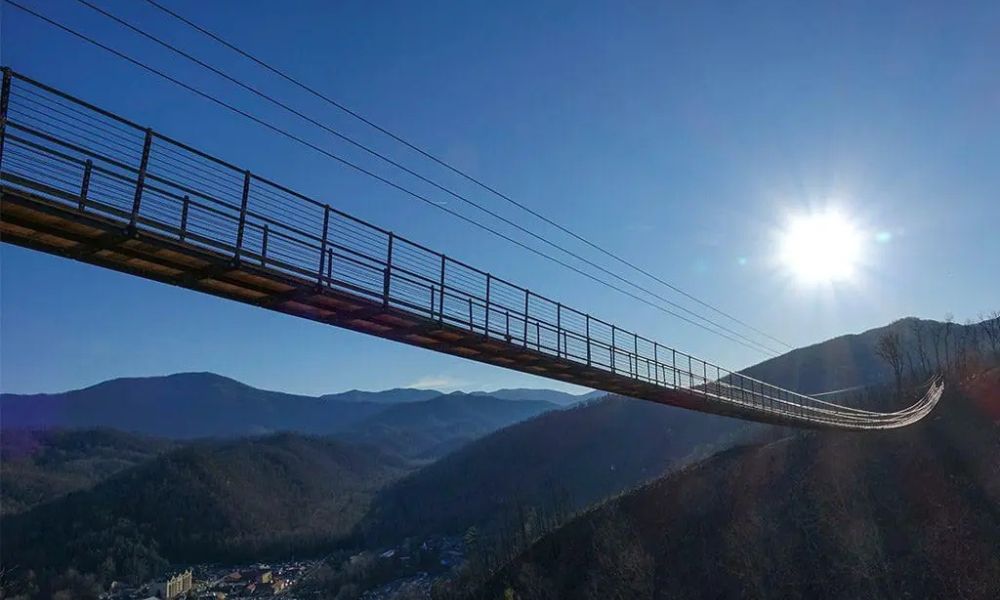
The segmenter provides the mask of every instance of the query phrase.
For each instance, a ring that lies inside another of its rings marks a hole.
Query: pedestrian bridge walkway
[[[788,425],[862,430],[901,427],[918,421],[933,409],[944,389],[938,378],[914,404],[895,413],[862,410],[794,392],[721,368],[435,251],[156,132],[5,69],[2,104],[0,236],[9,243],[400,342],[574,384],[704,412]]]

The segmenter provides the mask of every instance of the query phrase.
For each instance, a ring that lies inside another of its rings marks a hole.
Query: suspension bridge
[[[75,97],[5,68],[0,101],[0,237],[5,242],[403,343],[540,376],[663,404],[750,420],[803,427],[864,430],[896,428],[915,423],[931,412],[943,393],[943,380],[933,379],[925,394],[905,409],[889,412],[871,411],[784,389],[696,358],[431,249]]]

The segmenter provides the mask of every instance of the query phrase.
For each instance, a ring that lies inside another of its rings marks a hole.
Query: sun
[[[852,280],[856,275],[862,255],[863,236],[859,229],[847,218],[835,210],[799,216],[790,219],[780,236],[779,258],[782,263],[798,281],[808,284],[827,284]]]

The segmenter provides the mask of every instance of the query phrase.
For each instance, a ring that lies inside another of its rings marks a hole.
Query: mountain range
[[[563,524],[574,515],[646,482],[668,481],[727,457],[774,456],[775,448],[794,448],[794,460],[773,461],[801,478],[819,462],[834,464],[841,454],[864,461],[836,438],[812,435],[776,442],[790,433],[766,426],[624,398],[529,390],[443,394],[427,390],[356,391],[313,397],[260,390],[211,373],[190,373],[162,377],[116,380],[64,394],[2,395],[3,433],[3,561],[53,576],[70,567],[105,583],[118,578],[140,581],[169,563],[304,555],[336,548],[377,548],[410,537],[477,534],[475,547],[519,551],[511,539],[529,540]],[[797,350],[747,370],[804,389],[822,390],[890,381],[892,374],[881,362],[874,345],[884,333],[914,331],[909,319],[884,327]],[[534,547],[488,588],[500,594],[535,576],[540,563],[560,574],[562,566],[533,556]],[[739,458],[725,474],[755,473],[784,494],[804,493],[751,459]],[[941,439],[910,437],[907,445],[864,447],[864,453],[886,452],[896,457],[862,481],[873,481],[905,461],[904,448]],[[950,460],[950,468],[967,459],[952,449],[964,425],[947,430],[953,443],[926,464]],[[740,497],[752,479],[711,479],[728,498]],[[677,502],[709,507],[716,497],[692,492]],[[1000,381],[985,377],[967,383],[987,394],[1000,388]],[[1000,402],[977,403],[979,413],[1000,415]],[[561,575],[544,584],[571,596],[579,590],[562,587]],[[643,559],[644,554],[626,545],[606,549]],[[970,428],[967,442],[981,445],[983,435]],[[918,357],[912,337],[904,338],[906,351]],[[705,535],[704,531],[671,531],[670,536]],[[843,489],[857,489],[860,480],[847,479]],[[579,518],[544,539],[573,529]],[[103,429],[80,431],[80,427],[111,427],[131,433]],[[574,536],[565,542],[600,544]],[[637,521],[628,528],[657,525]],[[39,427],[68,429],[24,432]],[[942,367],[954,362],[942,353]],[[504,553],[503,565],[516,556]]]
[[[416,404],[446,420],[444,406],[462,410],[459,419],[466,419],[477,410],[498,415],[474,424],[475,432],[491,431],[512,421],[502,416],[508,411],[514,420],[541,410],[567,406],[598,394],[575,395],[559,391],[517,389],[486,392],[443,394],[434,390],[396,389],[377,392],[353,391],[314,397],[258,389],[226,377],[210,373],[180,373],[168,376],[114,379],[82,389],[52,394],[0,394],[3,428],[27,430],[107,427],[138,434],[177,439],[212,437],[232,437],[290,431],[313,435],[337,434],[358,426],[371,430],[377,427],[377,416],[385,412],[385,418],[390,422],[397,407]],[[465,398],[473,407],[463,408],[457,398]],[[404,409],[412,417],[420,409]]]

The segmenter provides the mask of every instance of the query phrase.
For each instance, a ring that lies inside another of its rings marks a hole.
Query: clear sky
[[[161,1],[526,204],[796,347],[881,325],[903,316],[968,318],[998,306],[1000,289],[1000,3],[782,2],[221,2]],[[208,369],[262,387],[305,393],[425,385],[449,390],[556,384],[5,245],[0,248],[0,389],[9,392],[61,391],[116,377]],[[4,5],[2,15],[3,64],[447,253],[665,343],[735,368],[766,358],[571,274],[291,143]],[[433,176],[510,217],[529,218],[429,164],[137,1],[92,0]],[[371,160],[69,0],[20,1],[365,164]],[[793,215],[830,209],[848,217],[863,237],[862,261],[852,278],[824,285],[803,285],[779,265],[779,232]],[[573,249],[601,262],[603,257],[576,243]],[[573,243],[532,221],[559,242]]]

